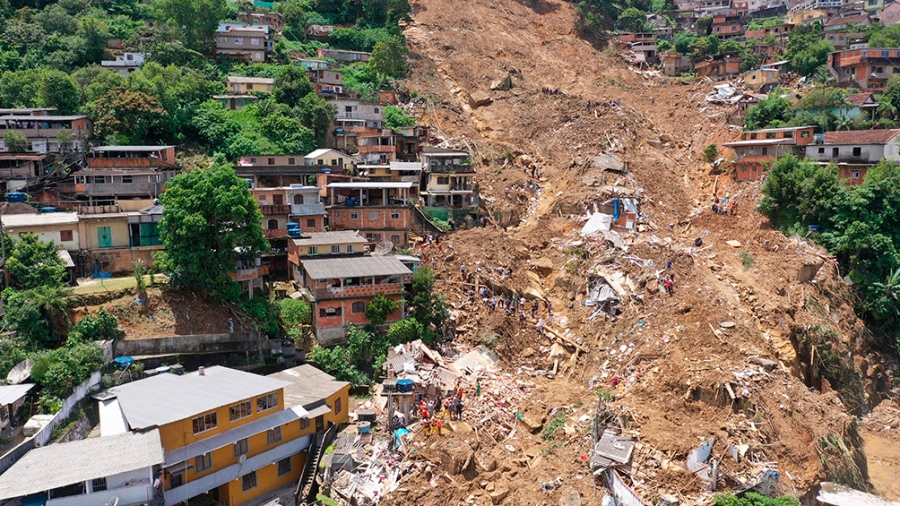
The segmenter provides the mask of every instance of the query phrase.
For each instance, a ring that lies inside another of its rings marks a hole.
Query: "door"
[[[324,430],[324,418],[323,416],[319,416],[315,418],[315,424],[316,432],[320,432]]]
[[[106,226],[104,227],[98,227],[98,242],[100,248],[105,248],[112,247],[111,227]]]
[[[283,205],[284,203],[283,199],[283,195],[279,194],[273,194],[273,204],[276,205]]]

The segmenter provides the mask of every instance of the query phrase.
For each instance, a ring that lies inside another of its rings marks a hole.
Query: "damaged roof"
[[[288,385],[284,387],[285,406],[307,406],[326,399],[342,389],[350,386],[349,382],[341,381],[309,364],[306,364],[271,374],[266,377],[286,382]],[[319,409],[307,416],[311,418],[317,415]]]

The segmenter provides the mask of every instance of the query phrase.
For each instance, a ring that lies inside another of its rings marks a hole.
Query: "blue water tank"
[[[40,209],[42,213],[54,213],[58,210],[54,207],[44,207]]]
[[[299,228],[289,228],[288,231],[288,235],[292,238],[300,238],[302,233],[301,229]]]
[[[300,227],[299,223],[293,222],[288,222],[286,226],[287,229],[297,228],[301,228]]]
[[[10,192],[6,194],[7,202],[18,202],[25,203],[27,197],[25,193],[21,192]]]

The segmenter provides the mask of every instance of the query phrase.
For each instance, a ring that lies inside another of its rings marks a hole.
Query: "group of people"
[[[731,199],[729,194],[724,199],[713,198],[712,209],[713,213],[719,215],[736,215],[738,208],[738,200],[736,197]]]
[[[542,87],[541,90],[542,93],[552,95],[561,95],[564,93],[558,88]]]
[[[444,398],[440,394],[430,403],[425,399],[421,400],[419,409],[422,422],[424,429],[426,435],[431,435],[437,432],[438,436],[442,434],[443,419],[448,418],[452,421],[462,419],[463,407],[463,393],[462,389],[458,387],[455,392],[450,390]]]

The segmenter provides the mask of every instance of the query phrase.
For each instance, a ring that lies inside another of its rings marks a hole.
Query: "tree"
[[[431,334],[426,331],[423,325],[414,318],[405,318],[390,325],[387,336],[392,346],[413,341],[420,338],[427,339]],[[425,340],[426,344],[430,344],[430,340]]]
[[[217,29],[219,21],[226,18],[228,11],[226,0],[154,0],[153,5],[156,10],[156,16],[159,21],[181,29],[183,33],[183,43],[189,49],[203,53],[209,52],[214,46],[215,33]]]
[[[878,111],[880,115],[887,118],[896,119],[900,118],[900,76],[889,78],[884,93],[878,99]]]
[[[282,105],[273,112],[261,119],[259,123],[260,131],[278,145],[283,153],[309,153],[317,147],[315,133],[304,125],[302,121],[297,117],[286,106]]]
[[[702,150],[702,156],[703,160],[710,164],[714,162],[718,158],[719,154],[717,146],[715,144],[711,144]]]
[[[3,140],[8,152],[15,153],[24,153],[28,151],[28,142],[26,136],[22,133],[16,130],[7,130],[4,134]]]
[[[403,127],[415,126],[416,120],[407,115],[403,109],[395,106],[386,106],[383,111],[384,123],[384,127],[393,130]]]
[[[285,65],[280,68],[275,78],[273,87],[275,100],[290,107],[294,107],[298,105],[304,97],[315,91],[313,85],[309,79],[305,70],[301,67],[293,65]]]
[[[331,126],[337,114],[337,110],[336,106],[326,101],[315,93],[309,93],[302,99],[295,109],[299,120],[314,133],[316,145],[320,146],[325,144],[326,137]]]
[[[683,31],[675,34],[673,39],[675,51],[681,54],[689,54],[693,52],[694,46],[698,39],[691,32]]]
[[[101,138],[118,138],[122,143],[143,144],[150,141],[152,137],[158,138],[168,115],[156,98],[141,92],[123,88],[112,88],[95,103],[95,134]]]
[[[443,298],[433,293],[435,277],[434,271],[423,265],[415,273],[412,280],[412,298],[410,303],[412,310],[412,316],[426,329],[431,332],[441,328],[449,315],[449,312]]]
[[[283,298],[276,302],[279,312],[279,317],[282,324],[285,328],[297,327],[310,324],[312,320],[311,306],[306,301],[298,299]]]
[[[374,325],[383,325],[389,316],[398,310],[400,306],[399,302],[387,296],[379,291],[367,305],[365,311],[366,318]]]
[[[772,123],[776,121],[788,122],[792,117],[793,111],[790,101],[782,96],[783,90],[777,89],[769,94],[767,98],[760,101],[746,113],[744,121],[745,128],[748,130],[756,130],[765,128]]]
[[[399,78],[406,74],[407,66],[407,62],[409,51],[403,39],[398,36],[393,36],[388,39],[375,45],[373,49],[369,64],[376,73],[385,76]]]
[[[630,32],[643,32],[647,21],[646,13],[633,7],[629,7],[620,14],[617,21],[618,26],[622,30]]]
[[[157,254],[156,265],[168,274],[173,285],[181,287],[198,289],[205,294],[209,292],[219,295],[233,283],[230,277],[237,260],[255,261],[269,247],[263,235],[261,213],[244,180],[238,177],[231,165],[215,165],[211,167],[180,174],[168,182],[166,191],[159,200],[164,207],[160,228],[165,250]]]
[[[815,74],[821,66],[826,64],[829,53],[834,51],[834,47],[829,41],[821,40],[796,53],[791,59],[791,64],[798,73],[803,76],[811,76]]]
[[[893,24],[888,26],[883,26],[878,29],[871,32],[868,37],[868,47],[875,48],[881,48],[896,47],[900,46],[900,26]]]
[[[39,92],[40,100],[42,106],[56,109],[58,114],[70,114],[74,112],[80,104],[78,91],[72,78],[67,73],[57,70],[44,70],[41,75],[40,88]]]
[[[105,340],[109,341],[117,339],[120,335],[118,327],[118,320],[116,316],[111,314],[102,307],[96,312],[87,314],[77,322],[69,332],[68,337],[68,341],[75,342],[89,342]]]
[[[813,90],[803,96],[797,105],[797,109],[826,109],[838,107],[845,103],[844,99],[845,95],[843,90],[836,88],[820,87]]]
[[[28,290],[42,286],[48,286],[56,288],[63,287],[67,278],[66,269],[59,255],[57,245],[51,242],[43,242],[36,236],[32,234],[24,234],[11,245],[7,243],[8,253],[7,267],[14,280],[17,287],[24,290]]]

